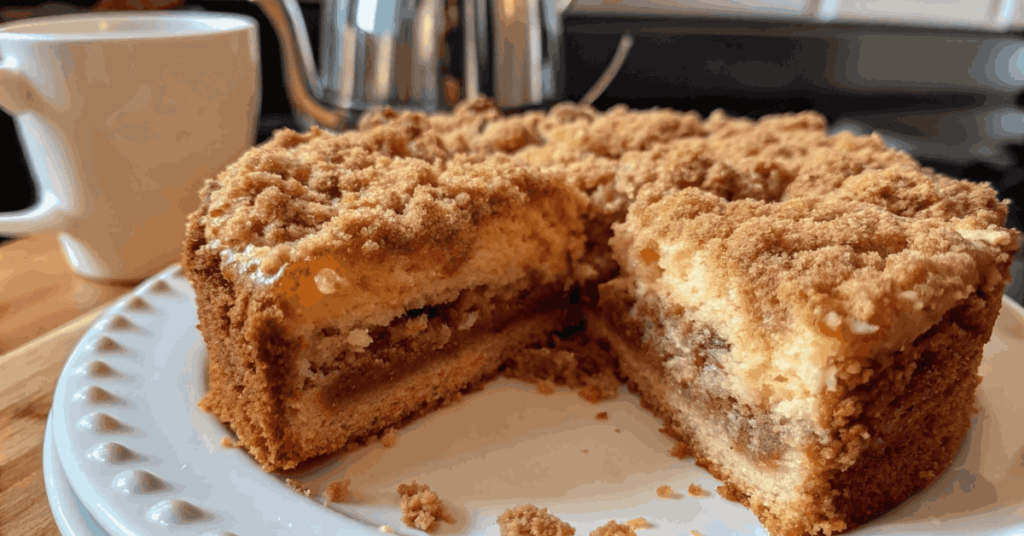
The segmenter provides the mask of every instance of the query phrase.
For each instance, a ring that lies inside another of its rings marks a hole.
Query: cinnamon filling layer
[[[464,290],[454,302],[409,311],[388,325],[369,330],[366,335],[372,342],[362,348],[351,344],[352,336],[330,327],[320,329],[304,353],[316,354],[333,350],[335,357],[319,367],[311,363],[298,393],[312,386],[323,390],[325,403],[333,405],[416,372],[421,367],[438,359],[444,359],[459,347],[482,336],[495,336],[516,320],[558,311],[563,318],[571,316],[564,312],[572,308],[573,295],[560,284],[537,286],[520,284],[496,290],[482,287]],[[541,339],[547,336],[545,332],[537,335]]]
[[[665,408],[657,413],[673,420],[677,426],[687,430],[687,424],[672,416],[674,406],[680,398],[686,405],[699,413],[699,418],[724,424],[733,448],[759,465],[768,468],[776,466],[788,447],[767,409],[739,403],[732,397],[714,393],[698,385],[697,376],[705,373],[712,367],[721,367],[717,355],[731,350],[730,344],[709,326],[689,325],[687,340],[693,362],[682,375],[669,369],[669,362],[677,357],[659,348],[655,341],[665,340],[665,327],[655,312],[644,306],[634,307],[635,303],[631,297],[609,285],[604,285],[601,294],[600,320],[611,331],[608,335],[619,339],[619,345],[611,344],[612,348],[626,348],[630,350],[619,351],[623,372],[629,375],[632,370],[631,382],[639,385],[641,394],[663,399],[650,403]],[[637,317],[632,313],[636,308]]]

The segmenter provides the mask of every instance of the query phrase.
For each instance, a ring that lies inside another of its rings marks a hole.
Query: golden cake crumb
[[[392,427],[386,430],[381,436],[381,442],[385,448],[390,448],[394,446],[397,442],[397,430]]]
[[[681,441],[677,441],[673,446],[670,451],[670,455],[677,458],[682,459],[688,458],[692,456],[692,451],[690,446],[688,443]]]
[[[547,508],[538,508],[531,504],[526,504],[504,511],[498,518],[497,523],[500,529],[501,536],[572,536],[576,533],[574,528],[554,515],[548,512]]]
[[[348,490],[351,483],[350,479],[332,481],[328,486],[326,496],[327,502],[334,503],[344,502],[348,495]]]
[[[640,530],[650,528],[650,525],[647,520],[643,517],[637,517],[626,522],[627,525],[635,530]]]
[[[690,536],[702,536],[700,532],[696,530],[691,530],[690,532]]]
[[[591,532],[589,536],[636,536],[635,530],[627,524],[619,524],[614,520],[612,520]]]
[[[224,447],[229,448],[233,448],[237,447],[235,441],[231,438],[226,436],[221,438],[221,445]]]
[[[394,528],[392,526],[388,525],[383,525],[379,527],[379,531],[383,533],[394,534],[395,534]]]
[[[506,362],[505,376],[537,384],[540,391],[545,394],[553,392],[556,385],[564,385],[575,390],[580,397],[591,402],[597,402],[614,398],[618,392],[619,380],[614,374],[614,367],[609,355],[574,341],[566,341],[558,340],[554,349],[548,348],[525,350],[517,353]]]
[[[291,488],[296,491],[302,492],[303,488],[303,483],[299,479],[286,478],[285,483]]]
[[[617,391],[617,385],[615,389],[608,389],[598,385],[587,385],[577,391],[578,396],[592,403],[595,403],[607,400],[614,397]]]
[[[608,420],[609,416],[607,412],[600,412],[594,417],[598,420]]]
[[[656,491],[658,496],[661,498],[675,498],[675,493],[672,487],[668,485],[663,485],[658,487]]]
[[[432,491],[426,484],[419,484],[415,480],[411,483],[399,485],[397,490],[401,498],[402,522],[408,526],[417,528],[431,533],[438,528],[438,522],[442,521],[452,524],[456,522],[436,492]]]
[[[688,490],[688,495],[697,497],[704,496],[705,493],[702,487],[699,484],[693,483],[689,485]]]

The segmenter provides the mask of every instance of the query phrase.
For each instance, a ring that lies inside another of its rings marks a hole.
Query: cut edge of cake
[[[621,373],[709,471],[730,486],[730,493],[752,509],[773,534],[831,533],[856,526],[904,501],[948,467],[970,425],[978,365],[1001,304],[1000,298],[1019,235],[1001,227],[1007,209],[985,185],[962,189],[954,195],[938,195],[963,183],[905,168],[898,176],[857,177],[825,196],[768,203],[752,200],[731,202],[695,189],[643,191],[611,241],[621,276],[601,286],[600,310],[589,317],[590,337],[608,342],[619,361]],[[890,190],[867,200],[872,181],[905,186],[912,194]],[[897,195],[907,208],[892,210]]]

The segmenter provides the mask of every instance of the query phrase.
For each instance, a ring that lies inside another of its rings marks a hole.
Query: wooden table
[[[47,417],[60,371],[79,339],[112,301],[133,289],[133,284],[107,284],[90,281],[73,275],[61,253],[55,235],[46,235],[8,242],[0,246],[0,536],[59,535],[47,501],[42,468],[42,447]]]

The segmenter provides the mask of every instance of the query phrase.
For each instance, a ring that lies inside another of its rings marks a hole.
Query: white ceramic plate
[[[66,536],[111,536],[102,529],[88,511],[82,502],[73,491],[61,464],[53,443],[53,418],[48,420],[44,438],[43,453],[43,460],[44,482],[52,513],[56,524],[61,533]]]
[[[398,534],[423,534],[401,524],[396,486],[415,479],[430,485],[447,503],[458,522],[443,525],[438,534],[498,535],[495,517],[507,508],[528,502],[547,507],[584,535],[608,521],[645,517],[652,526],[640,536],[676,535],[697,529],[702,535],[767,534],[751,512],[713,492],[719,483],[692,463],[668,456],[672,441],[658,432],[659,424],[628,392],[604,404],[589,404],[566,389],[544,396],[527,384],[502,380],[401,430],[394,448],[375,444],[344,456],[328,457],[287,476],[300,479],[313,493],[308,498],[287,487],[284,475],[266,474],[242,450],[222,447],[220,439],[231,434],[213,417],[195,406],[205,390],[205,349],[198,329],[193,291],[176,267],[149,280],[115,306],[85,336],[70,358],[56,388],[52,413],[54,446],[72,487],[97,522],[110,534],[199,534],[211,536],[274,534],[376,534],[380,525],[392,525]],[[1007,299],[981,367],[986,377],[977,395],[981,410],[954,466],[929,488],[880,519],[856,531],[857,535],[928,534],[1021,534],[1024,530],[1024,389],[1019,388],[1024,369],[1024,310]],[[330,480],[351,478],[351,500],[324,507],[323,494]],[[663,483],[684,491],[691,482],[704,486],[706,496],[659,499],[654,490]],[[594,419],[601,410],[609,413],[609,420]]]

